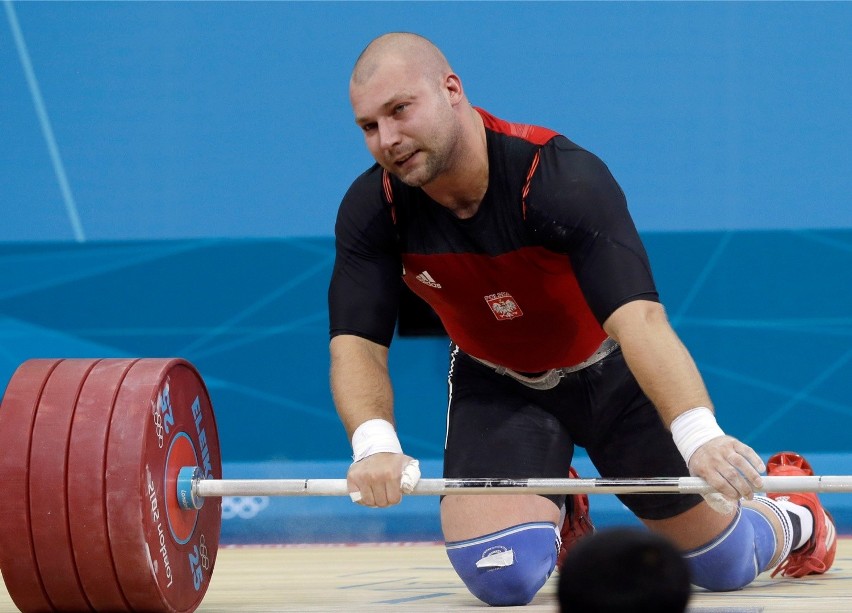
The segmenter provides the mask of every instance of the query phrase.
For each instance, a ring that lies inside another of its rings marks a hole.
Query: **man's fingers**
[[[765,469],[764,461],[748,446],[728,435],[708,441],[695,452],[690,468],[693,474],[703,478],[720,493],[729,499],[745,498],[752,499],[755,491],[763,487],[763,481],[760,472]]]
[[[759,470],[753,462],[739,453],[734,453],[729,458],[731,465],[735,467],[749,484],[752,491],[763,487],[763,481]]]
[[[753,498],[754,491],[750,482],[743,477],[742,473],[734,467],[730,467],[723,475],[726,480],[735,493],[736,498],[744,498],[749,499]]]
[[[719,493],[726,498],[733,500],[739,500],[743,495],[735,484],[736,480],[732,475],[729,477],[718,471],[717,470],[703,478]]]
[[[380,496],[375,496],[374,491],[368,488],[365,488],[360,491],[350,492],[350,499],[357,504],[365,507],[376,508],[383,506],[388,506],[387,503],[383,504],[379,504],[377,500],[383,498]]]
[[[373,490],[367,485],[360,485],[358,489],[349,493],[350,499],[357,504],[368,507],[373,507],[377,506],[375,503],[375,498],[373,494]]]
[[[409,494],[413,491],[421,476],[421,472],[419,466],[419,461],[415,459],[411,459],[406,465],[403,470],[400,484],[400,488],[403,493]]]
[[[387,481],[381,493],[383,499],[376,505],[380,507],[398,504],[401,500],[402,496],[398,484],[392,481]]]
[[[766,470],[766,466],[758,454],[750,447],[739,441],[735,441],[734,449],[756,472],[761,473]]]
[[[421,477],[418,460],[400,454],[380,453],[365,458],[351,465],[347,477],[352,501],[367,507],[385,507],[397,504],[401,501],[402,493],[411,493]]]
[[[757,453],[749,447],[747,447],[747,452],[745,455],[751,465],[760,473],[766,472],[766,465]]]

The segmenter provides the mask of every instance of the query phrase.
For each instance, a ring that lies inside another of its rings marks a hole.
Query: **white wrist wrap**
[[[698,407],[687,411],[677,417],[671,424],[671,433],[677,447],[688,466],[692,456],[699,447],[710,440],[725,435],[718,425],[714,416],[710,409],[706,407]]]
[[[390,422],[382,419],[370,419],[358,426],[352,437],[353,461],[358,462],[364,458],[377,453],[386,452],[402,454],[402,449],[394,428]]]

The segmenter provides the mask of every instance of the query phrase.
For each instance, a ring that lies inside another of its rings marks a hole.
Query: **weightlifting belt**
[[[482,364],[494,370],[497,374],[506,375],[526,386],[538,390],[548,390],[553,388],[560,382],[561,378],[569,374],[580,371],[600,361],[618,348],[618,344],[614,339],[607,337],[589,358],[582,362],[573,366],[557,368],[534,374],[519,372],[490,362],[472,355],[470,357]]]

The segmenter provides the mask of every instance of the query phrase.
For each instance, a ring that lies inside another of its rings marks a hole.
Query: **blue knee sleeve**
[[[473,539],[447,543],[446,550],[452,566],[474,596],[491,606],[507,606],[524,605],[530,602],[549,577],[555,566],[558,549],[558,534],[553,523],[539,522],[521,524],[498,532]]]
[[[728,591],[741,589],[753,581],[759,573],[767,568],[776,548],[776,537],[769,520],[754,509],[743,507],[738,512],[732,523],[721,535],[705,546],[685,554],[690,569],[692,584],[714,591]]]

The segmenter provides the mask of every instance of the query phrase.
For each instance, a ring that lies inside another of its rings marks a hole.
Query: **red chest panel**
[[[532,245],[497,256],[478,254],[402,254],[405,271],[404,280],[411,289],[432,306],[440,317],[450,337],[465,351],[472,355],[519,371],[532,372],[574,365],[590,357],[606,337],[583,297],[567,257]]]

